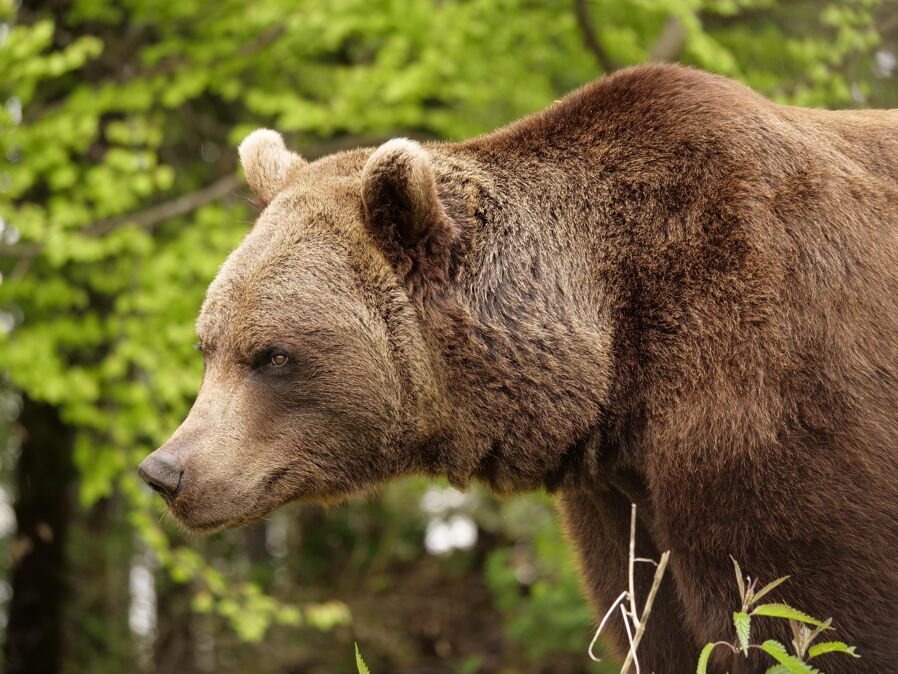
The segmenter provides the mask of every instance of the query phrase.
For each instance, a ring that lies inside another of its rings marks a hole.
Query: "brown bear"
[[[737,592],[730,555],[762,582],[790,574],[775,596],[819,617],[834,617],[835,637],[857,645],[861,659],[840,655],[813,661],[830,674],[898,671],[898,111],[811,111],[774,104],[734,81],[679,66],[652,65],[622,71],[584,87],[535,115],[465,143],[419,143],[400,139],[307,163],[270,130],[255,131],[239,147],[246,178],[265,210],[210,286],[196,327],[206,364],[201,390],[189,416],[166,444],[142,462],[140,472],[189,529],[208,532],[250,521],[293,499],[333,500],[410,472],[446,477],[458,487],[478,479],[500,494],[545,488],[556,492],[567,530],[578,550],[585,588],[599,615],[625,586],[630,502],[638,504],[637,555],[650,558],[670,549],[670,565],[639,652],[642,672],[693,672],[702,644],[731,636]],[[716,671],[759,672],[771,663],[717,650]],[[752,637],[790,639],[777,620],[757,619]],[[636,593],[645,598],[653,569],[640,564]],[[614,626],[611,639],[625,651],[624,630]]]

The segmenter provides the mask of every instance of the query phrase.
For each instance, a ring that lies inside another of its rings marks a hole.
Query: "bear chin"
[[[184,531],[193,534],[205,536],[217,533],[225,529],[241,527],[249,524],[261,518],[279,506],[279,504],[273,504],[269,507],[259,507],[258,501],[253,503],[245,509],[236,509],[227,513],[211,512],[204,508],[202,502],[189,502],[183,499],[177,498],[167,502],[167,513],[178,525]]]

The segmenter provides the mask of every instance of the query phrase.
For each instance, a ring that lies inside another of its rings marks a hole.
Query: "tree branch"
[[[649,54],[652,61],[676,61],[683,49],[687,35],[685,28],[680,20],[674,16],[667,18],[660,35]]]
[[[132,224],[144,229],[151,230],[157,225],[165,220],[182,215],[223,197],[236,190],[243,183],[237,174],[229,174],[208,186],[199,190],[156,205],[140,212],[121,215],[99,221],[82,230],[81,235],[91,237],[103,236],[124,225]],[[40,243],[0,245],[0,256],[7,257],[29,258],[38,255],[43,247]]]
[[[582,33],[585,46],[593,53],[602,69],[607,73],[613,72],[617,67],[599,40],[592,21],[586,0],[574,0],[574,9],[578,24]]]
[[[98,221],[77,233],[86,237],[101,237],[124,225],[134,225],[150,232],[158,225],[166,220],[188,213],[200,207],[225,197],[234,192],[244,184],[238,173],[230,173],[204,188],[155,205],[139,212],[120,215]],[[341,137],[311,144],[304,148],[304,154],[311,159],[360,146],[377,145],[385,141],[388,137],[381,135],[362,134]],[[9,245],[0,245],[0,257],[19,258],[11,275],[12,279],[21,278],[43,249],[42,243],[21,243]]]
[[[112,217],[95,223],[81,232],[83,236],[100,237],[124,225],[132,224],[150,231],[157,225],[165,220],[185,214],[206,204],[217,200],[236,190],[243,183],[237,174],[229,174],[209,186],[197,191],[151,207],[141,212]],[[43,248],[42,244],[36,243],[24,245],[10,245],[0,246],[0,257],[17,257],[18,261],[11,275],[11,280],[19,279],[27,272],[35,258],[39,256]]]
[[[164,221],[190,212],[202,206],[215,201],[228,195],[242,185],[242,181],[237,174],[232,173],[221,178],[210,185],[195,192],[187,194],[149,208],[137,213],[118,216],[97,222],[84,230],[83,234],[90,237],[103,236],[124,225],[135,225],[143,229],[152,230],[155,226]]]

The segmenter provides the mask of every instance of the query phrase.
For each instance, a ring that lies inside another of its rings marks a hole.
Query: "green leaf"
[[[761,646],[764,651],[773,658],[790,674],[818,674],[817,670],[802,662],[794,656],[790,655],[782,644],[774,640],[767,640]]]
[[[333,630],[333,627],[351,622],[351,615],[347,606],[341,602],[335,601],[331,601],[309,606],[305,609],[305,614],[309,624],[318,629],[325,631]]]
[[[789,674],[789,670],[782,665],[778,664],[766,670],[765,674]]]
[[[364,661],[361,655],[357,642],[355,645],[355,651],[358,674],[370,674],[370,671]]]
[[[289,625],[294,626],[302,624],[302,613],[296,606],[282,606],[277,611],[275,617],[278,623],[285,625]]]
[[[214,596],[207,590],[199,590],[194,596],[192,602],[192,606],[195,611],[199,613],[209,613],[214,607]]]
[[[821,627],[825,627],[824,623],[797,609],[795,609],[785,604],[777,603],[771,604],[762,604],[753,608],[751,612],[751,616],[766,616],[793,620]]]
[[[696,674],[707,674],[707,669],[710,656],[715,646],[712,642],[705,645],[700,654],[697,667]]]
[[[762,597],[789,579],[788,575],[777,579],[766,585],[757,592],[752,598],[750,605],[756,603]]]
[[[811,647],[808,652],[808,659],[813,658],[826,653],[832,653],[837,652],[847,654],[857,658],[861,657],[856,652],[856,647],[848,645],[842,642],[836,641],[819,643]]]
[[[740,600],[744,606],[746,599],[746,590],[745,581],[740,566],[735,558],[731,556],[731,560],[733,561],[736,577],[738,587],[740,596]]]
[[[750,633],[751,619],[749,615],[742,611],[733,613],[733,623],[744,655],[747,656],[750,637]]]

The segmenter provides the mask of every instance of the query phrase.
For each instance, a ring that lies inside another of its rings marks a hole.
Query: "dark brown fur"
[[[308,166],[294,155],[252,179],[273,202],[211,289],[197,329],[207,346],[207,380],[192,416],[163,450],[182,455],[194,479],[171,507],[190,526],[208,529],[249,520],[292,498],[331,498],[410,471],[447,476],[460,487],[477,478],[502,493],[547,487],[557,491],[568,532],[579,550],[585,587],[598,613],[625,587],[629,502],[639,505],[638,555],[652,557],[671,549],[670,568],[639,653],[643,672],[691,672],[702,644],[729,636],[737,597],[730,555],[762,582],[790,573],[778,596],[812,614],[835,619],[836,637],[859,646],[860,661],[838,655],[818,662],[830,674],[898,672],[898,563],[898,112],[817,112],[775,105],[731,80],[673,66],[645,66],[618,73],[579,90],[546,110],[492,134],[460,144],[398,145],[337,155]],[[274,387],[247,373],[252,354],[274,340],[310,351],[308,370]],[[731,660],[720,650],[718,672],[763,672],[762,660]],[[775,621],[759,619],[753,637],[788,639]],[[247,485],[209,499],[211,488],[244,473]],[[645,598],[651,570],[641,569],[638,594]],[[395,178],[419,174],[406,194]],[[217,427],[214,451],[204,436]]]

